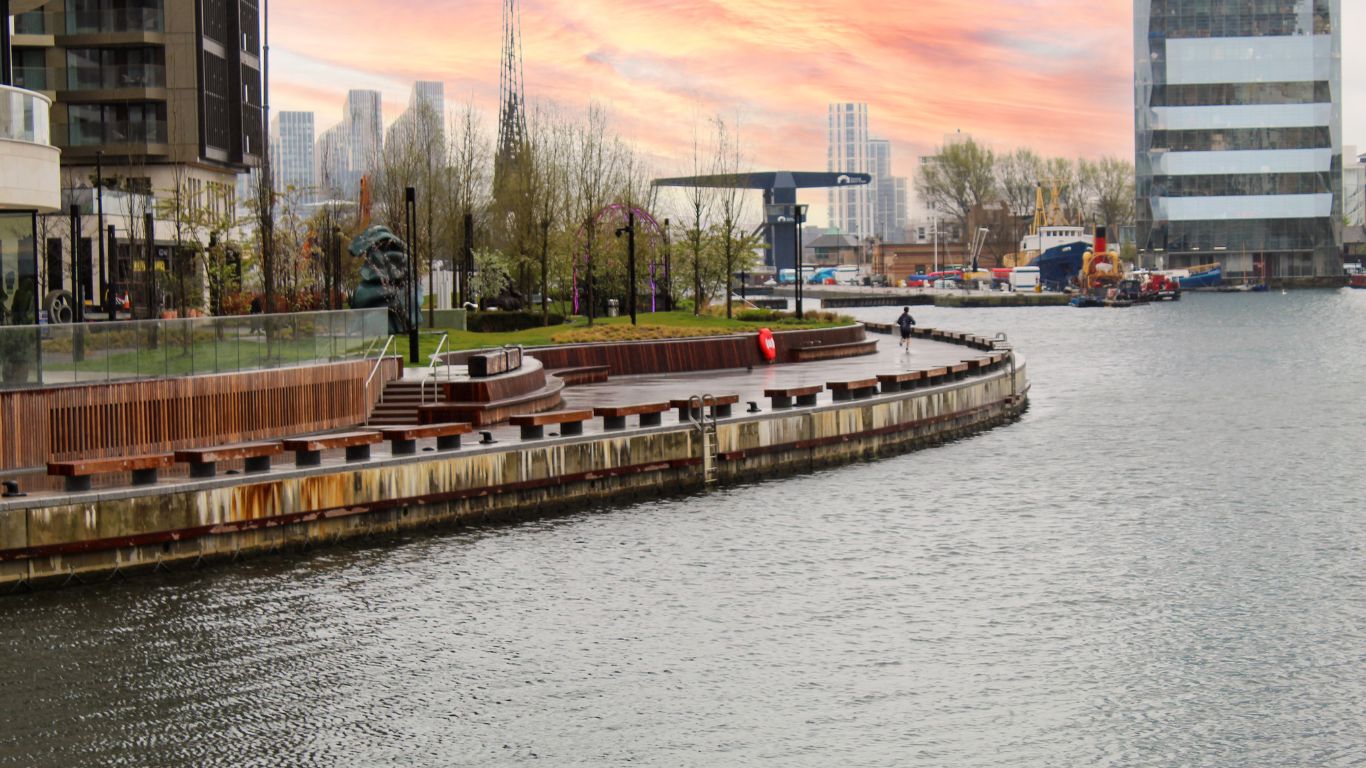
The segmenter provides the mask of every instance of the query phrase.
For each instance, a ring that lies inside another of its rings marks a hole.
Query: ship
[[[1366,289],[1366,268],[1360,262],[1345,264],[1345,271],[1348,278],[1348,284],[1351,288],[1360,289]]]

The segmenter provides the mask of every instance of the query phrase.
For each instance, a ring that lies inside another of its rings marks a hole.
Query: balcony
[[[66,13],[66,34],[75,35],[121,33],[164,33],[164,13],[162,9],[144,8],[124,8],[92,11],[75,11]]]
[[[165,65],[136,65],[134,66],[97,66],[68,68],[66,89],[74,91],[165,88]]]
[[[47,91],[52,89],[54,79],[52,69],[47,67],[15,66],[14,71],[14,83],[16,87],[33,91]]]
[[[69,144],[71,148],[137,145],[167,144],[167,130],[166,123],[162,121],[151,121],[113,120],[97,124],[74,122],[69,125]]]
[[[32,91],[8,86],[0,86],[0,210],[35,210],[46,212],[57,210],[60,204],[59,180],[60,174],[60,151],[50,144],[49,114],[51,103],[47,97]]]

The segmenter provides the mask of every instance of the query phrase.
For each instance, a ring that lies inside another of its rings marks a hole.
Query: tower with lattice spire
[[[500,77],[500,103],[498,149],[495,165],[495,179],[501,178],[507,169],[513,168],[520,159],[527,133],[524,107],[525,101],[521,63],[522,53],[518,0],[504,0],[502,27],[502,59]]]

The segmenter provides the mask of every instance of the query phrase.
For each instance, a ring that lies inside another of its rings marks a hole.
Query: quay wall
[[[1011,421],[1026,408],[1028,384],[1024,365],[1011,364],[935,387],[819,406],[746,415],[716,422],[714,439],[689,423],[598,435],[468,447],[449,453],[375,459],[349,464],[331,461],[316,469],[279,469],[259,478],[231,477],[40,499],[7,499],[0,503],[0,591],[102,579],[133,570],[186,567],[198,562],[430,526],[472,525],[561,514],[582,506],[695,491],[706,486],[710,439],[715,441],[714,478],[719,483],[737,483],[913,450]]]

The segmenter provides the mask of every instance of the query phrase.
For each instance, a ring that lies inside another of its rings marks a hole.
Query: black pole
[[[113,311],[110,306],[105,241],[99,234],[105,231],[102,200],[103,196],[102,157],[103,151],[97,150],[96,157],[96,190],[97,230],[99,266],[99,289],[96,295],[101,311],[107,313],[108,319],[113,319]]]
[[[664,288],[666,311],[673,311],[670,254],[670,241],[669,234],[670,220],[666,218],[663,222],[664,266]]]
[[[465,213],[464,218],[464,233],[463,254],[460,285],[460,292],[462,297],[461,308],[472,300],[468,286],[468,282],[473,272],[473,236],[474,218],[472,213]]]
[[[541,307],[543,326],[548,326],[548,236],[550,224],[549,218],[541,220],[542,236],[541,263]]]
[[[146,298],[150,319],[156,319],[160,313],[159,301],[156,294],[154,252],[154,218],[151,210],[144,213],[144,229],[146,240],[145,258],[146,262],[146,287],[147,293]]]
[[[803,319],[803,286],[802,263],[802,226],[804,217],[799,205],[794,205],[794,216],[796,231],[795,246],[796,244],[795,262],[796,284],[796,316],[799,321]]]
[[[409,330],[410,363],[415,364],[419,363],[419,342],[417,326],[417,318],[420,316],[417,311],[417,288],[415,226],[415,188],[410,186],[405,188],[405,216],[408,233],[408,251],[409,273],[407,309],[407,319]]]
[[[115,225],[107,225],[107,247],[111,263],[117,260],[116,237]],[[106,284],[106,294],[108,301],[109,320],[113,320],[117,319],[117,309],[116,302],[113,295],[113,289]]]
[[[628,306],[632,325],[637,325],[636,293],[637,295],[635,260],[635,218],[634,211],[628,211],[628,225],[627,229],[628,245]]]
[[[81,218],[78,204],[72,203],[70,209],[72,246],[71,252],[72,290],[73,301],[72,314],[72,322],[83,322],[83,286],[80,265]]]
[[[0,0],[0,85],[7,86],[12,86],[14,82],[11,48],[10,15],[10,0]]]

